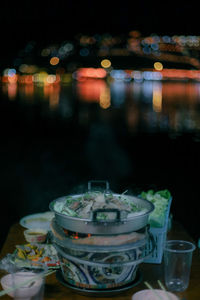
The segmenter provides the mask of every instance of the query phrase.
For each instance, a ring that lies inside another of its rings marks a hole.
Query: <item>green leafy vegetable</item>
[[[145,191],[141,192],[140,197],[149,201],[153,203],[155,208],[154,209],[152,213],[150,214],[149,218],[149,222],[152,227],[163,227],[165,222],[168,205],[171,198],[171,194],[169,190],[165,189],[166,190],[155,191],[151,189],[146,192]]]

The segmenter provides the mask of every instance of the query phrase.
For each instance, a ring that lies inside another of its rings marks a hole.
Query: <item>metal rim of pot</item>
[[[52,201],[49,205],[50,210],[54,212],[58,224],[64,228],[73,231],[82,233],[101,234],[120,234],[133,231],[136,231],[143,227],[147,224],[149,215],[154,209],[154,205],[149,201],[135,196],[129,195],[125,195],[134,200],[134,202],[138,203],[148,210],[143,213],[127,218],[122,217],[120,210],[116,209],[98,209],[92,212],[90,219],[86,219],[75,217],[70,216],[57,212],[54,208],[55,203],[65,201],[66,196],[60,197]],[[116,213],[116,218],[111,220],[98,220],[97,215],[101,212],[112,212]],[[110,194],[109,185],[106,181],[106,186],[105,195],[109,191]],[[84,194],[73,194],[67,196],[75,197],[80,197]],[[91,191],[91,180],[88,183],[88,191]],[[119,197],[122,195],[112,192],[113,196]],[[107,231],[109,227],[109,232]]]

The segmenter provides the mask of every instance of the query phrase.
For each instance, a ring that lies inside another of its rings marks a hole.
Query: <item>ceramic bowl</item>
[[[174,294],[170,292],[165,291],[158,289],[153,290],[147,289],[143,290],[142,290],[136,293],[132,296],[132,300],[154,300],[160,297],[160,299],[165,300],[179,300],[179,298]],[[156,298],[156,294],[160,296],[158,296]]]
[[[89,251],[84,253],[83,251],[77,252],[72,255],[70,249],[62,247],[54,243],[53,244],[57,251],[60,263],[62,275],[65,281],[69,284],[76,287],[89,289],[92,290],[101,290],[117,288],[131,283],[135,280],[138,268],[138,260],[141,252],[139,248],[127,251],[117,252],[98,252],[98,247],[96,252],[91,252]],[[122,265],[126,262],[130,264],[127,265]],[[70,253],[71,258],[69,260],[68,255]]]
[[[42,292],[41,290],[42,286],[43,288],[44,282],[43,278],[39,277],[36,278],[35,274],[32,272],[16,272],[18,273],[8,274],[6,275],[1,278],[1,284],[3,289],[6,290],[11,289],[16,285],[21,285],[21,284],[26,282],[26,284],[20,287],[14,291],[8,291],[8,295],[15,298],[16,299],[20,299],[29,300],[34,296],[38,295]],[[30,283],[31,280],[35,280],[31,282]]]
[[[47,232],[48,234],[47,230],[41,229],[28,229],[24,231],[24,236],[27,242],[32,243],[43,243],[45,242],[47,237]]]

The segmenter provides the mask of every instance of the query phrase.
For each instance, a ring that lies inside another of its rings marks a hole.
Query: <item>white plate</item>
[[[43,229],[48,230],[50,229],[50,225],[51,221],[52,220],[54,216],[54,212],[49,211],[47,212],[34,214],[23,217],[20,221],[20,225],[28,229]]]

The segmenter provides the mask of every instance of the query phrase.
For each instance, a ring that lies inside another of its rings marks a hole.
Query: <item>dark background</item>
[[[107,115],[101,116],[102,112],[96,112],[95,108],[91,107],[91,120],[92,128],[81,128],[77,121],[81,109],[75,100],[74,106],[75,118],[67,124],[60,121],[55,117],[45,119],[41,114],[39,103],[27,109],[18,106],[17,102],[8,105],[1,95],[1,184],[2,196],[1,205],[7,208],[2,210],[1,219],[4,230],[1,237],[2,243],[11,223],[17,221],[25,214],[46,210],[50,201],[56,197],[72,191],[76,192],[75,188],[80,187],[90,179],[109,179],[112,189],[117,192],[122,192],[130,186],[135,192],[137,188],[145,189],[149,187],[158,188],[169,188],[176,199],[176,205],[172,206],[175,215],[191,232],[196,239],[198,238],[197,221],[199,214],[199,180],[197,175],[200,165],[199,155],[200,147],[194,141],[190,134],[173,139],[166,134],[145,135],[140,132],[134,139],[126,136],[126,130],[119,124],[117,116],[112,129],[110,126]],[[148,1],[125,1],[121,2],[113,1],[30,1],[2,2],[0,12],[1,39],[0,56],[0,63],[12,67],[13,56],[28,42],[34,39],[40,46],[74,37],[77,33],[90,34],[100,33],[125,34],[132,30],[139,30],[143,36],[154,33],[160,35],[200,35],[199,18],[199,10],[196,3],[179,1],[156,2]],[[104,165],[96,157],[104,153]],[[128,149],[128,156],[132,158],[130,163],[123,154]],[[99,130],[99,141],[95,135],[95,129]],[[117,152],[115,146],[119,144],[123,146]],[[106,162],[111,165],[108,174]],[[157,156],[158,146],[161,154]],[[129,162],[134,169],[129,169]],[[90,166],[88,160],[92,161]]]
[[[1,4],[0,15],[1,37],[2,42],[1,47],[1,51],[3,51],[4,55],[12,53],[26,42],[32,39],[42,42],[56,41],[68,37],[73,37],[74,34],[79,33],[91,34],[98,33],[114,33],[112,34],[126,33],[132,30],[138,30],[144,35],[148,35],[154,33],[161,35],[199,35],[199,27],[198,23],[199,17],[199,11],[196,1],[169,1],[165,2],[155,1],[104,1],[92,1],[87,0],[83,1],[31,1],[15,1],[11,4],[5,1]]]

